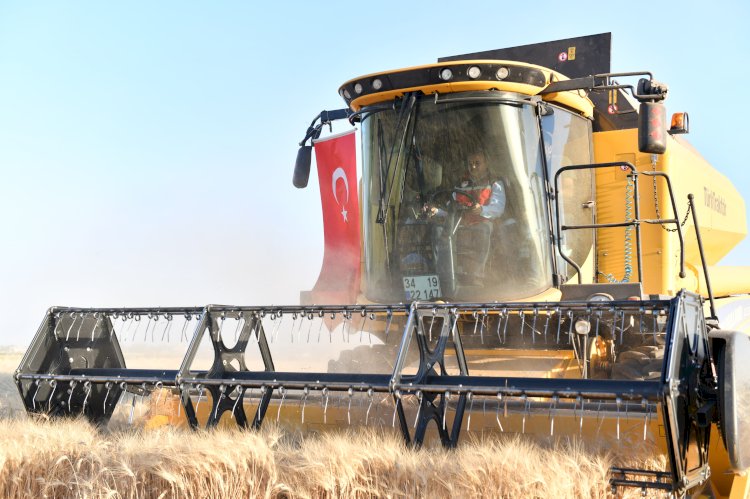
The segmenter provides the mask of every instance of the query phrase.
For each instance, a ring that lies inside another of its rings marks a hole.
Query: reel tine
[[[314,316],[312,312],[311,311],[308,315],[308,320],[309,326],[308,324],[307,339],[307,340],[308,345],[310,341],[310,336],[314,318]]]
[[[359,341],[361,345],[362,341],[364,331],[364,327],[367,321],[368,317],[367,312],[366,314],[366,309],[363,308],[361,312],[363,318],[361,324],[360,323],[360,328]]]
[[[583,398],[579,395],[576,400],[576,407],[580,401],[581,405],[579,423],[579,437],[583,436],[582,435],[583,422],[584,412],[584,404],[585,402]]]
[[[329,391],[327,387],[322,388],[322,396],[321,401],[323,404],[323,414],[324,424],[327,424],[327,411],[329,399]]]
[[[394,391],[394,408],[392,420],[392,427],[395,428],[396,417],[398,405],[396,401],[401,399],[401,394],[399,390]]]
[[[468,391],[467,395],[470,405],[467,419],[467,423],[466,432],[470,431],[471,420],[472,410],[473,412],[474,400],[473,393]]]
[[[235,412],[238,405],[241,400],[242,400],[243,396],[242,390],[240,386],[241,385],[236,385],[233,391],[236,391],[237,393],[236,399],[234,404],[233,405],[231,413],[232,413],[232,418],[235,419]]]
[[[144,337],[143,341],[146,342],[149,330],[152,320],[152,315],[150,312],[147,317],[148,317],[148,321],[146,323],[146,327],[144,333]]]
[[[304,424],[305,416],[305,411],[307,398],[309,394],[309,389],[306,385],[303,390],[303,397],[301,401],[302,408],[301,409],[301,424]]]
[[[529,406],[529,402],[527,397],[524,393],[521,398],[524,402],[524,406],[522,420],[522,434],[526,433],[525,432],[526,423],[526,419],[528,412]]]
[[[504,308],[503,313],[504,311],[505,319],[505,323],[503,327],[503,343],[507,342],[506,341],[508,324],[509,322],[510,315],[508,312],[507,308]]]
[[[525,343],[525,323],[526,319],[525,315],[526,315],[522,309],[519,313],[521,321],[521,334],[522,342]]]
[[[219,319],[219,329],[217,335],[218,340],[223,340],[223,336],[222,336],[224,324],[225,324],[226,316],[226,312],[225,310],[222,314]]]
[[[385,336],[385,343],[387,343],[389,336],[390,329],[393,318],[393,314],[391,309],[388,309],[386,313],[386,317]]]
[[[544,328],[544,341],[546,345],[548,341],[547,335],[551,316],[549,309],[545,308],[546,316],[546,318]]]
[[[203,385],[199,384],[195,387],[199,390],[199,394],[198,399],[196,403],[195,410],[196,416],[197,418],[198,410],[199,406],[202,400],[202,399],[204,391]]]
[[[136,401],[136,396],[134,392],[132,395],[131,393],[131,406],[129,418],[129,422],[128,420],[129,425],[133,425],[133,420]]]
[[[559,307],[555,307],[555,314],[558,321],[557,331],[556,338],[556,343],[559,344],[560,342],[560,338],[561,328],[562,322],[561,311]]]
[[[219,406],[220,406],[221,402],[225,396],[226,387],[223,384],[219,386],[220,395],[219,398],[215,405],[214,415],[213,416],[214,420],[217,418]]]
[[[100,320],[100,315],[97,311],[96,313],[94,313],[95,322],[92,328],[91,333],[91,342],[93,343],[95,339],[95,333]]]
[[[432,342],[432,332],[436,313],[436,309],[434,307],[432,310],[432,316],[430,324],[428,333],[429,337],[429,341]]]
[[[36,384],[36,389],[32,398],[32,406],[35,411],[36,409],[36,398],[40,388],[41,384],[39,379],[38,379],[33,382]]]
[[[57,382],[56,380],[52,379],[53,380],[49,380],[49,384],[52,388],[48,402],[48,408],[47,412],[51,412],[51,404],[56,390]]]
[[[373,403],[373,389],[369,388],[367,392],[367,395],[369,399],[369,404],[366,413],[365,421],[365,425],[369,424],[368,423],[370,411],[372,407]]]
[[[533,311],[533,319],[531,328],[532,344],[535,344],[535,338],[537,333],[536,328],[537,321],[538,315],[538,308],[534,306]]]
[[[422,403],[423,399],[423,394],[421,390],[416,391],[416,395],[418,402],[418,408],[415,419],[414,424],[414,428],[416,428],[421,412]]]
[[[499,413],[500,415],[500,411],[501,403],[503,398],[502,393],[498,392],[497,397],[496,421],[501,432],[504,432],[504,429],[501,423]]]
[[[487,317],[487,309],[483,309],[482,312],[482,316],[480,322],[480,340],[481,344],[484,344],[484,334],[485,324]]]
[[[446,429],[446,422],[447,414],[448,402],[450,401],[450,397],[451,397],[450,391],[446,391],[445,393],[444,400],[444,404],[442,422],[442,426],[445,431]]]
[[[478,325],[479,319],[479,314],[475,311],[471,313],[473,314],[472,315],[475,320],[475,322],[472,335],[476,337]]]
[[[75,380],[70,380],[69,383],[70,388],[69,389],[69,396],[67,406],[68,404],[68,409],[69,413],[72,413],[72,410],[71,405],[73,393],[76,385],[77,385],[77,381]]]
[[[70,312],[69,315],[72,320],[71,324],[70,325],[67,330],[65,339],[66,343],[69,339],[71,330],[73,326],[77,320],[77,316],[76,316],[75,312]]]
[[[92,390],[91,382],[87,380],[87,381],[84,382],[84,390],[86,395],[85,396],[82,406],[81,414],[85,414],[86,405]]]
[[[554,425],[556,412],[557,408],[557,404],[559,399],[558,396],[554,396],[550,406],[550,436],[554,436]]]
[[[141,317],[139,314],[134,314],[132,319],[136,324],[135,330],[133,331],[133,335],[131,341],[135,341],[135,339],[137,335],[140,328],[141,322],[142,322]]]
[[[104,400],[103,405],[103,414],[106,414],[106,406],[110,391],[112,387],[112,383],[108,381],[108,382],[105,383],[105,388],[107,389]]]
[[[172,315],[170,314],[165,314],[165,316],[166,324],[162,333],[161,342],[163,342],[165,337],[167,338],[167,343],[169,343],[170,342],[169,331],[171,327],[172,323]]]
[[[620,439],[620,406],[622,402],[622,400],[618,397],[616,400],[617,413],[616,430],[616,437],[619,442]]]
[[[347,417],[347,421],[350,426],[351,424],[351,406],[353,395],[353,388],[349,386],[348,393],[348,402]]]
[[[320,343],[320,340],[323,326],[325,321],[324,316],[324,312],[321,310],[318,314],[320,321],[320,325],[318,331],[317,343]]]
[[[641,403],[642,405],[646,410],[645,416],[644,419],[643,440],[646,441],[647,439],[647,430],[648,424],[650,420],[650,408],[646,399],[644,398]]]
[[[240,329],[240,325],[245,321],[244,314],[241,310],[238,314],[237,321],[237,325],[234,332],[234,337],[235,345],[238,340],[239,333]]]
[[[277,412],[277,416],[276,421],[278,423],[280,419],[280,413],[285,399],[286,393],[287,391],[283,385],[279,387],[279,391],[282,396]]]
[[[157,407],[161,399],[163,390],[163,383],[159,380],[155,385],[155,390],[159,391],[158,392],[158,396],[155,405],[156,403]]]

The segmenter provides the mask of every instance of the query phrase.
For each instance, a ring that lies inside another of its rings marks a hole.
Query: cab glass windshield
[[[514,300],[533,296],[552,286],[550,235],[538,122],[532,105],[511,94],[493,92],[492,98],[466,93],[436,99],[432,96],[406,97],[393,107],[365,110],[362,120],[364,253],[365,257],[364,292],[368,299],[380,302],[425,300],[474,301]]]

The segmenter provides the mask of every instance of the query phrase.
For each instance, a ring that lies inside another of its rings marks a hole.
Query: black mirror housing
[[[666,122],[666,110],[663,104],[655,102],[642,102],[640,105],[638,123],[638,141],[639,151],[644,153],[659,154],[663,154],[666,150],[667,133]]]
[[[305,188],[308,184],[311,166],[312,146],[301,146],[297,155],[293,177],[293,185],[298,188]]]

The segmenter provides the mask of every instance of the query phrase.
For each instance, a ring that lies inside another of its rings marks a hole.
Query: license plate
[[[403,278],[403,285],[407,300],[428,300],[440,298],[441,294],[439,279],[437,275],[427,275],[423,276],[411,276]]]

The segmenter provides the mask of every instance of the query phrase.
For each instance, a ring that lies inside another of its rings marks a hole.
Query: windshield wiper
[[[379,205],[376,222],[380,224],[385,224],[387,220],[387,212],[396,178],[396,166],[399,162],[407,142],[407,138],[410,122],[414,112],[417,98],[415,93],[411,93],[406,95],[400,110],[394,134],[394,140],[391,146],[387,164],[383,165],[383,158],[385,150],[385,145],[381,126],[378,131],[378,143],[380,163],[380,172],[381,176]]]

